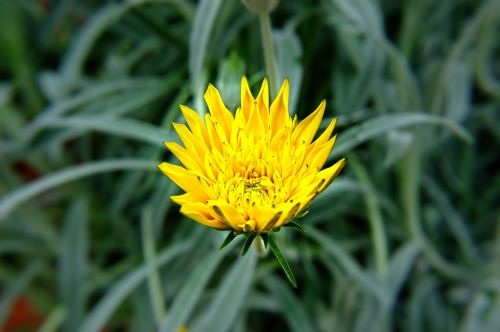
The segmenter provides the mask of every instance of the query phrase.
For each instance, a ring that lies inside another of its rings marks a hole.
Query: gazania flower
[[[311,203],[337,176],[345,164],[345,158],[322,170],[335,142],[336,136],[331,137],[336,121],[332,120],[324,131],[315,138],[327,104],[323,100],[314,112],[300,122],[290,117],[288,111],[289,83],[285,80],[275,100],[269,105],[268,82],[264,80],[257,98],[253,97],[245,77],[241,81],[241,105],[233,115],[226,107],[217,89],[210,84],[204,96],[209,109],[204,120],[193,110],[185,106],[180,108],[188,125],[173,123],[174,127],[184,146],[168,141],[166,146],[184,166],[178,166],[164,162],[158,167],[186,193],[170,198],[181,207],[180,212],[199,223],[215,229],[232,229],[236,233],[265,234],[289,223],[302,213]]]

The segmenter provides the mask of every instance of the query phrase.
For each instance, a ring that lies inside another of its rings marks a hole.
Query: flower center
[[[242,199],[248,201],[248,200],[256,204],[262,205],[262,203],[268,201],[272,193],[274,193],[274,186],[272,182],[267,178],[257,178],[245,179],[244,178],[239,182],[244,185],[237,186],[237,190],[241,191],[238,193]]]
[[[248,178],[242,177],[235,178],[233,183],[229,188],[228,199],[229,203],[232,203],[243,211],[248,210],[250,207],[270,205],[276,200],[276,189],[274,183],[267,177],[263,176],[263,177]]]

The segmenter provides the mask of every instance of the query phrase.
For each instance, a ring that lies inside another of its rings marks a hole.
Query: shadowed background
[[[160,161],[174,161],[161,142],[176,139],[170,122],[181,121],[178,104],[188,105],[204,113],[203,94],[209,82],[218,87],[228,108],[233,111],[239,104],[241,75],[246,74],[255,95],[265,73],[258,19],[237,0],[125,0],[121,1],[27,0],[0,0],[0,327],[4,331],[175,331],[182,325],[190,331],[492,331],[500,330],[500,176],[498,172],[500,85],[500,5],[499,1],[447,0],[367,0],[281,1],[271,17],[279,79],[290,78],[290,113],[304,119],[325,97],[327,104],[323,129],[332,117],[338,117],[339,138],[327,165],[346,155],[350,159],[338,179],[320,195],[302,220],[304,234],[286,228],[274,236],[296,275],[299,289],[292,288],[273,257],[258,259],[253,251],[240,258],[241,241],[218,251],[226,234],[211,230],[181,216],[168,197],[180,190],[155,167]]]

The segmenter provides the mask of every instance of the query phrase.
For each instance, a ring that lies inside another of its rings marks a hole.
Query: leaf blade
[[[283,255],[282,254],[271,235],[268,238],[269,247],[270,246],[278,262],[285,273],[289,281],[295,289],[296,287],[297,289],[297,285],[295,277],[287,261]]]

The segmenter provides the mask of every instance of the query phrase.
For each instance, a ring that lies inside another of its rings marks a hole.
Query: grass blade
[[[357,280],[359,284],[365,287],[378,297],[381,303],[387,307],[388,303],[388,299],[383,287],[379,282],[361,268],[357,263],[342,247],[338,245],[330,238],[318,231],[312,228],[309,228],[306,234],[318,242],[323,249],[330,255],[334,257],[339,264],[353,279]]]
[[[222,0],[202,0],[198,5],[193,24],[189,45],[190,52],[189,53],[189,68],[193,85],[195,91],[202,76],[203,67],[209,42],[211,33],[214,26],[219,9],[222,3]]]
[[[162,319],[166,311],[165,305],[163,299],[163,293],[161,285],[159,270],[154,266],[153,261],[156,255],[155,242],[155,238],[153,228],[153,211],[151,206],[147,206],[143,210],[141,221],[142,245],[144,259],[148,266],[148,281],[149,297],[158,328]]]
[[[160,147],[165,139],[165,135],[161,129],[147,123],[136,120],[113,116],[99,116],[94,115],[90,116],[76,116],[54,119],[50,119],[47,123],[43,123],[43,126],[49,128],[68,128],[88,130],[93,130],[116,136],[129,138],[139,140]]]
[[[128,159],[110,160],[94,162],[72,167],[47,175],[16,190],[3,197],[0,201],[0,224],[5,218],[15,207],[24,202],[47,190],[54,188],[65,183],[73,181],[91,175],[119,170],[155,170],[155,163],[151,161]]]
[[[238,315],[241,314],[241,310],[251,286],[257,259],[256,253],[252,251],[244,257],[238,259],[238,262],[234,265],[221,283],[215,294],[213,301],[207,306],[208,310],[192,328],[189,328],[189,331],[196,332],[213,331],[224,332],[230,331],[233,323]]]
[[[297,332],[312,332],[316,330],[304,304],[291,290],[283,281],[274,277],[271,277],[266,281],[267,287],[274,298],[278,303],[282,313],[288,324],[290,331]]]
[[[78,330],[79,332],[100,331],[104,326],[107,321],[118,307],[127,297],[131,292],[144,282],[148,274],[149,264],[143,264],[129,272],[114,284],[104,296],[94,307],[90,313],[83,321]],[[162,252],[151,262],[154,266],[158,267],[166,264],[177,257],[192,246],[190,242],[183,242],[170,246]]]
[[[420,244],[416,242],[409,242],[399,249],[393,256],[385,277],[386,285],[391,295],[391,302],[394,303],[405,281],[410,273],[411,269],[415,263],[416,259],[420,253],[422,248]]]
[[[330,157],[333,158],[344,154],[360,144],[365,142],[375,137],[386,133],[391,130],[399,128],[421,124],[430,124],[443,126],[465,141],[472,142],[472,136],[463,128],[454,122],[442,117],[420,113],[408,113],[402,114],[383,115],[373,119],[368,120],[347,130],[340,135],[335,147]]]
[[[87,249],[87,206],[85,200],[78,200],[73,203],[66,215],[64,221],[64,227],[62,237],[62,247],[60,251],[59,264],[59,287],[61,304],[65,307],[66,311],[64,326],[64,331],[75,331],[79,325],[84,314],[85,304],[86,257]]]
[[[184,285],[176,297],[168,314],[161,327],[161,332],[176,332],[182,325],[186,323],[194,308],[202,294],[203,290],[214,273],[217,267],[226,255],[228,251],[223,252],[216,252],[204,258],[201,264],[200,263]]]

